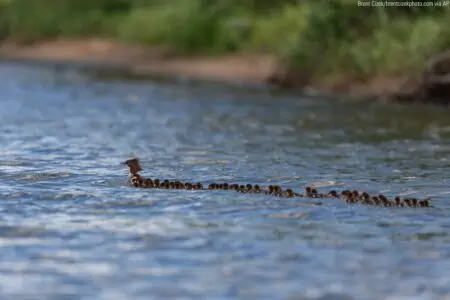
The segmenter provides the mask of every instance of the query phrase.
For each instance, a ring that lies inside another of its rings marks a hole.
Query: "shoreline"
[[[179,79],[247,86],[270,87],[286,87],[276,82],[283,69],[280,61],[269,55],[233,54],[214,57],[201,56],[177,56],[172,54],[169,49],[162,47],[148,47],[129,45],[103,39],[82,39],[78,40],[60,39],[52,39],[50,40],[42,40],[31,43],[22,43],[11,40],[7,40],[0,43],[0,61],[7,62],[16,62],[58,66],[71,66],[92,71],[128,75],[142,78]],[[321,82],[314,82],[306,87],[295,83],[288,86],[289,89],[304,91],[313,90],[315,94],[333,94],[353,98],[387,98],[400,91],[407,78],[403,77],[386,77],[378,76],[366,82],[359,82],[355,80],[342,80],[337,84],[328,84]]]

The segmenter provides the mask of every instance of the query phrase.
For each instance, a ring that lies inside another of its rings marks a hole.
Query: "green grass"
[[[98,0],[0,0],[0,34],[2,38],[13,37],[25,40],[35,40],[52,37],[108,37],[132,44],[151,45],[167,45],[182,54],[218,55],[233,52],[245,52],[271,54],[280,58],[288,68],[302,72],[306,70],[319,79],[346,77],[365,79],[378,75],[402,74],[419,71],[428,57],[450,47],[450,9],[438,7],[426,8],[409,7],[387,8],[361,8],[352,0],[311,1],[281,0]]]

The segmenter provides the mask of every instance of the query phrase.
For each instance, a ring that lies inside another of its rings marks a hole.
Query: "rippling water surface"
[[[450,166],[450,119],[443,109],[295,97],[260,91],[237,90],[225,87],[97,79],[73,72],[3,64],[0,68],[0,294],[2,299],[182,299],[450,299],[450,206],[448,201]],[[395,209],[348,205],[337,200],[329,200],[317,207],[308,199],[282,199],[261,195],[249,195],[223,191],[177,191],[132,189],[125,185],[127,170],[119,163],[131,155],[141,158],[146,176],[202,182],[224,181],[267,185],[272,182],[301,191],[307,184],[315,184],[322,190],[352,188],[373,192],[433,197],[434,209]]]

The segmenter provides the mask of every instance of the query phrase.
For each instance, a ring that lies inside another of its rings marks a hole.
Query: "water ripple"
[[[107,81],[69,70],[55,70],[4,64],[0,71],[1,105],[7,109],[0,110],[0,256],[0,295],[5,299],[166,299],[170,298],[203,299],[442,299],[450,297],[450,251],[448,185],[450,121],[447,112],[427,107],[410,107],[362,102],[328,101],[262,91],[233,90],[226,87],[126,81],[121,79]],[[127,173],[121,162],[132,155],[141,158],[147,176],[207,183],[222,181],[265,185],[272,183],[299,190],[310,184],[322,190],[351,188],[392,195],[432,196],[435,209],[391,209],[351,205],[332,199],[277,199],[269,196],[221,191],[149,190],[131,189],[125,185]]]

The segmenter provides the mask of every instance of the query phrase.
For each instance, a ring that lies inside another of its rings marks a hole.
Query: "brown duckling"
[[[341,192],[341,196],[344,198],[346,198],[350,197],[351,193],[350,190],[344,190]]]
[[[382,195],[380,195],[379,198],[380,198],[381,204],[386,207],[390,207],[391,205],[390,201],[387,198]],[[381,196],[382,196],[384,197],[380,197]]]
[[[362,201],[365,201],[370,200],[370,196],[367,192],[363,192],[361,196]]]
[[[266,194],[273,194],[274,192],[274,186],[273,185],[269,185],[268,187],[268,191],[267,189]]]
[[[411,200],[412,204],[413,207],[417,207],[418,205],[418,200],[416,198],[412,198]]]
[[[368,196],[369,197],[365,197],[362,199],[362,203],[368,205],[375,205],[375,204],[372,199],[372,197]]]
[[[274,190],[273,194],[277,196],[282,196],[283,192],[281,187],[278,185],[274,185]]]
[[[334,190],[332,190],[326,195],[333,198],[339,198],[339,197],[336,191]]]
[[[212,190],[215,189],[215,183],[212,183],[208,185],[208,189]]]
[[[394,199],[395,205],[398,207],[403,207],[403,202],[402,204],[401,200],[399,196],[396,196]]]
[[[306,197],[312,198],[313,197],[312,188],[310,186],[306,186],[308,187],[305,187]]]
[[[412,204],[411,199],[407,198],[406,199],[405,197],[404,202],[404,203],[407,205],[405,206],[412,207]]]
[[[203,190],[203,185],[202,184],[198,182],[198,183],[195,184],[194,189],[199,190]]]
[[[292,189],[288,188],[288,190],[287,188],[284,194],[286,197],[290,198],[295,196],[295,194]]]
[[[192,183],[187,182],[186,184],[185,182],[185,189],[190,190],[194,189],[193,188],[193,187]]]
[[[154,181],[154,184],[155,188],[160,188],[161,184],[159,179],[157,177]]]
[[[420,201],[419,202],[419,206],[422,207],[430,207],[429,203],[429,199],[431,198],[428,198],[424,199]]]
[[[145,186],[148,188],[154,188],[154,184],[152,179],[148,178],[147,180],[146,178]]]
[[[229,188],[229,184],[225,182],[223,185],[223,189],[226,190],[230,189]]]
[[[250,184],[246,184],[246,188],[247,192],[252,192],[253,190],[253,186]]]
[[[255,184],[254,187],[254,192],[256,193],[260,193],[261,191],[261,189],[259,185],[257,184]]]
[[[380,205],[381,203],[381,202],[378,196],[372,196],[371,198],[372,202],[376,205]]]

